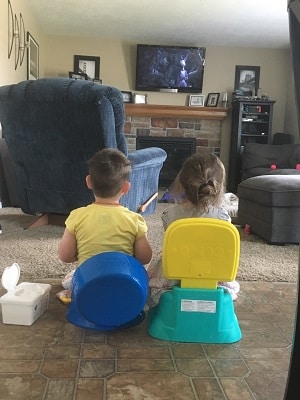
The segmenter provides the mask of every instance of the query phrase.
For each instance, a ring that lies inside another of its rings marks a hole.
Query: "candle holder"
[[[221,104],[222,102],[222,107],[227,108],[228,102],[228,96],[227,92],[224,92],[222,95],[222,99]]]

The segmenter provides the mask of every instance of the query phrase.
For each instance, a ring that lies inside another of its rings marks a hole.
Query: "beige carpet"
[[[64,228],[50,225],[36,228],[26,229],[36,218],[22,213],[19,209],[5,208],[0,210],[0,222],[3,232],[0,236],[0,275],[5,268],[16,261],[21,267],[21,281],[63,277],[73,266],[58,261],[57,252],[58,244]],[[276,281],[297,282],[298,276],[298,259],[299,245],[288,245],[280,246],[270,245],[252,234],[247,235],[240,229],[241,239],[241,249],[240,264],[237,279],[251,281]],[[157,207],[156,213],[146,217],[149,229],[149,237],[154,253],[153,262],[160,258],[163,230],[160,215],[162,210],[169,205],[161,203]]]

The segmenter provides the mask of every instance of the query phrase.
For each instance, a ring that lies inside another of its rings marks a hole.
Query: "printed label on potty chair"
[[[188,312],[193,312],[212,313],[216,313],[216,301],[200,300],[196,300],[182,299],[181,302],[181,311]]]

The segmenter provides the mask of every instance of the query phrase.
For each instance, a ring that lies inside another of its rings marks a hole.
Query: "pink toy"
[[[300,170],[300,164],[296,164],[296,170]]]
[[[246,234],[250,234],[250,225],[248,224],[246,224],[244,230],[244,231]]]
[[[276,164],[272,164],[270,168],[273,170],[275,170],[277,168]]]

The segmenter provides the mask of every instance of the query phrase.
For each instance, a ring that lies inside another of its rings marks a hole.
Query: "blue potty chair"
[[[148,331],[150,335],[158,339],[171,341],[184,342],[219,343],[231,343],[239,341],[242,336],[238,321],[234,309],[233,301],[229,292],[217,286],[219,281],[231,281],[235,279],[239,263],[240,249],[240,237],[237,228],[229,222],[210,218],[188,218],[174,221],[167,229],[164,236],[162,260],[163,273],[166,278],[180,280],[180,286],[175,286],[169,291],[163,293],[157,306],[148,311]]]
[[[120,252],[106,252],[94,256],[84,262],[75,271],[72,282],[72,300],[68,307],[67,316],[67,320],[75,325],[85,328],[100,330],[115,330],[136,325],[143,321],[145,315],[143,309],[146,302],[148,291],[148,276],[144,267],[138,260],[131,256]]]

